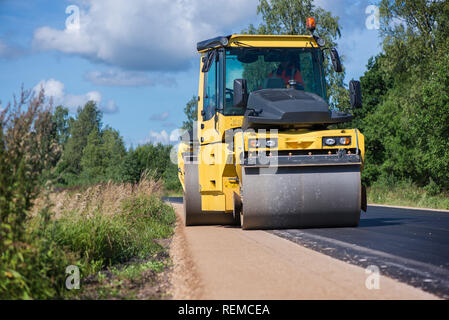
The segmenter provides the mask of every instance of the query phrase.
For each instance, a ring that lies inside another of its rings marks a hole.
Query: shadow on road
[[[363,228],[368,227],[373,227],[390,226],[406,224],[404,220],[408,220],[409,219],[399,218],[371,218],[367,219],[361,219],[359,225],[359,227]]]

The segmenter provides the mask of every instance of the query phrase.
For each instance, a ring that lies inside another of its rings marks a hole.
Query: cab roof
[[[197,43],[197,52],[204,52],[208,50],[220,47],[246,47],[244,46],[253,47],[318,47],[314,36],[310,35],[230,35],[226,36],[220,36],[202,41]]]

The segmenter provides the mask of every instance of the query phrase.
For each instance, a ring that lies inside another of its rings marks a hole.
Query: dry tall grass
[[[141,181],[136,184],[128,183],[115,183],[111,181],[107,183],[96,184],[85,189],[70,189],[49,193],[49,200],[52,206],[51,210],[54,214],[54,218],[58,218],[65,213],[81,213],[91,215],[95,212],[101,212],[106,215],[110,215],[121,211],[123,201],[133,196],[147,196],[152,195],[161,196],[163,192],[163,181],[159,180],[155,180],[150,172],[147,172],[142,175]],[[46,197],[43,193],[35,202],[33,209],[33,216],[37,214],[47,203]]]

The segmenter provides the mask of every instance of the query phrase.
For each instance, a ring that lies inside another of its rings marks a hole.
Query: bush
[[[432,190],[432,188],[438,188],[436,184],[429,184],[430,187],[422,188],[418,186],[410,180],[402,180],[404,181],[386,182],[386,183],[377,181],[367,190],[368,200],[369,203],[382,204],[428,208],[441,209],[449,209],[449,194],[436,190]]]
[[[55,222],[52,232],[53,240],[60,246],[68,248],[81,257],[85,274],[96,272],[101,268],[126,261],[134,257],[144,258],[158,251],[161,247],[153,240],[171,236],[175,219],[174,211],[171,207],[155,196],[135,195],[123,201],[123,206],[121,212],[109,215],[98,209],[92,214],[68,212]]]
[[[65,297],[68,292],[65,288],[65,268],[76,263],[85,274],[97,270],[105,265],[128,259],[133,256],[144,256],[158,250],[159,246],[153,242],[154,237],[165,237],[171,234],[171,224],[174,220],[173,210],[157,198],[161,184],[150,179],[144,174],[144,180],[137,185],[118,185],[113,188],[122,188],[125,192],[119,201],[123,201],[117,214],[105,214],[111,201],[101,196],[101,191],[108,191],[109,185],[99,187],[94,195],[88,199],[87,209],[99,199],[103,200],[94,215],[84,214],[67,215],[58,220],[53,214],[54,210],[47,197],[36,206],[36,198],[41,191],[47,177],[52,176],[55,163],[61,154],[57,130],[50,106],[45,106],[43,91],[36,97],[29,91],[22,90],[19,100],[7,105],[0,113],[0,299],[44,299]],[[111,143],[119,135],[111,131]],[[117,198],[118,192],[110,192],[109,197]],[[48,192],[52,184],[46,184],[44,189]],[[81,203],[75,200],[79,208]],[[118,173],[112,170],[111,175]]]
[[[155,179],[163,179],[165,190],[176,191],[182,190],[178,177],[177,165],[171,162],[170,155],[173,146],[158,144],[156,145],[148,144],[138,146],[135,150],[131,149],[123,161],[121,174],[123,182],[129,182],[133,183],[139,180],[142,173],[146,171],[152,171]]]
[[[4,232],[11,228],[5,224],[1,236],[3,248],[0,257],[0,299],[35,299],[64,298],[77,293],[67,291],[65,287],[65,268],[70,265],[79,265],[82,277],[96,273],[103,268],[127,261],[133,258],[147,258],[163,249],[154,240],[172,236],[175,219],[174,209],[159,198],[159,183],[145,179],[136,185],[107,184],[88,188],[81,193],[64,191],[52,194],[45,200],[38,199],[36,206],[37,213],[28,219],[21,242],[12,242],[12,232]],[[88,205],[81,205],[88,200]],[[77,207],[78,209],[63,209]]]
[[[61,287],[60,281],[64,273],[58,273],[57,268],[70,262],[70,257],[43,236],[48,224],[48,208],[44,208],[35,219],[40,229],[31,229],[29,222],[30,218],[29,211],[39,191],[39,185],[42,173],[50,169],[60,152],[55,136],[55,130],[52,119],[51,106],[45,106],[43,91],[37,96],[32,95],[31,91],[22,90],[19,99],[14,99],[14,104],[9,104],[0,114],[0,299],[12,299],[45,298],[59,295]]]

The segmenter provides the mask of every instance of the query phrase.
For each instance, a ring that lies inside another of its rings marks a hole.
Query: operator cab
[[[244,114],[245,110],[234,106],[234,81],[238,79],[245,79],[247,86],[247,95],[260,90],[279,89],[291,89],[309,92],[316,95],[327,102],[327,97],[323,67],[321,50],[318,48],[259,48],[238,47],[234,48],[226,48],[225,52],[226,88],[226,95],[225,114],[238,115]]]
[[[339,55],[335,48],[324,48],[325,42],[317,36],[232,35],[225,37],[219,37],[198,43],[198,51],[203,53],[202,71],[204,75],[203,107],[201,111],[204,121],[208,121],[218,114],[225,116],[244,116],[243,128],[254,127],[263,128],[273,127],[282,128],[328,127],[327,125],[351,121],[353,117],[349,114],[330,109],[324,65],[324,49],[329,49],[331,60],[336,72],[342,71]],[[351,80],[350,86],[351,106],[355,108],[361,106],[360,82]]]

